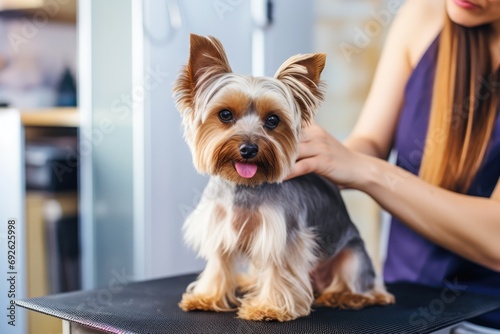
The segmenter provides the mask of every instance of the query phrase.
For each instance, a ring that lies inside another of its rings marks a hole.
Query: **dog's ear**
[[[322,53],[313,54],[297,55],[290,58],[284,62],[275,74],[275,78],[279,80],[289,87],[300,109],[303,120],[307,123],[313,118],[318,108],[324,97],[324,86],[320,79],[321,72],[324,68],[326,59],[326,54]]]
[[[190,39],[190,56],[188,65],[192,80],[195,84],[199,81],[200,77],[208,71],[210,71],[211,75],[218,74],[229,73],[231,72],[231,68],[228,62],[224,48],[219,40],[211,36],[207,37],[191,34]]]
[[[232,71],[227,59],[224,49],[219,40],[211,36],[207,37],[191,34],[190,37],[190,54],[188,64],[182,70],[173,87],[174,97],[177,103],[178,108],[180,112],[193,110],[195,94],[199,89],[203,89],[205,85],[221,74],[229,73]]]

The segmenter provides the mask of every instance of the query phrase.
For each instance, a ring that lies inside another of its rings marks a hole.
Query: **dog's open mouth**
[[[256,174],[257,170],[257,165],[253,163],[237,162],[236,161],[234,165],[237,172],[241,177],[246,178],[251,178]]]

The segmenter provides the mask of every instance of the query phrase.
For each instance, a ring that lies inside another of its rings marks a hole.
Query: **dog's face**
[[[195,167],[201,173],[220,176],[236,184],[251,186],[267,183],[281,182],[288,174],[297,157],[299,138],[303,125],[313,117],[323,97],[319,76],[325,64],[325,54],[298,55],[289,59],[282,65],[273,78],[244,76],[232,73],[222,45],[216,38],[191,35],[191,44],[189,61],[174,84],[174,96],[183,120],[185,138],[191,150]]]

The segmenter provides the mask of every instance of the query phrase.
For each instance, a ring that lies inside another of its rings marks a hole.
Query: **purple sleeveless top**
[[[482,293],[500,296],[500,274],[465,259],[437,245],[418,234],[397,219],[393,217],[391,223],[387,256],[384,269],[384,277],[387,282],[406,281],[435,286],[444,286],[457,285],[461,287],[466,286],[466,291]],[[397,152],[397,165],[417,175],[420,167],[429,119],[432,92],[437,58],[439,38],[436,38],[425,53],[408,80],[405,90],[405,98],[401,112],[394,145]],[[490,197],[500,176],[500,117],[497,116],[495,127],[482,164],[470,187],[468,194],[473,196]],[[500,309],[474,319],[470,321],[488,327],[500,328]],[[473,229],[475,224],[472,220],[469,227]]]

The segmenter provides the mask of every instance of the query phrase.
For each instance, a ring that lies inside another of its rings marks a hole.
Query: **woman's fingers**
[[[298,155],[297,160],[292,169],[287,179],[313,172],[327,176],[333,170],[336,153],[338,149],[342,152],[340,143],[327,132],[314,122],[311,122],[304,130],[298,149]]]
[[[284,179],[286,180],[299,176],[310,173],[313,171],[313,165],[311,159],[306,159],[298,161],[292,166],[292,168],[290,174]]]
[[[317,155],[320,153],[317,147],[314,143],[299,143],[299,152],[296,163],[292,167],[290,173],[286,179],[293,178],[302,175],[313,172]]]
[[[314,145],[314,143],[300,143],[299,145],[298,156],[297,160],[300,160],[316,156],[319,152],[317,145]]]

